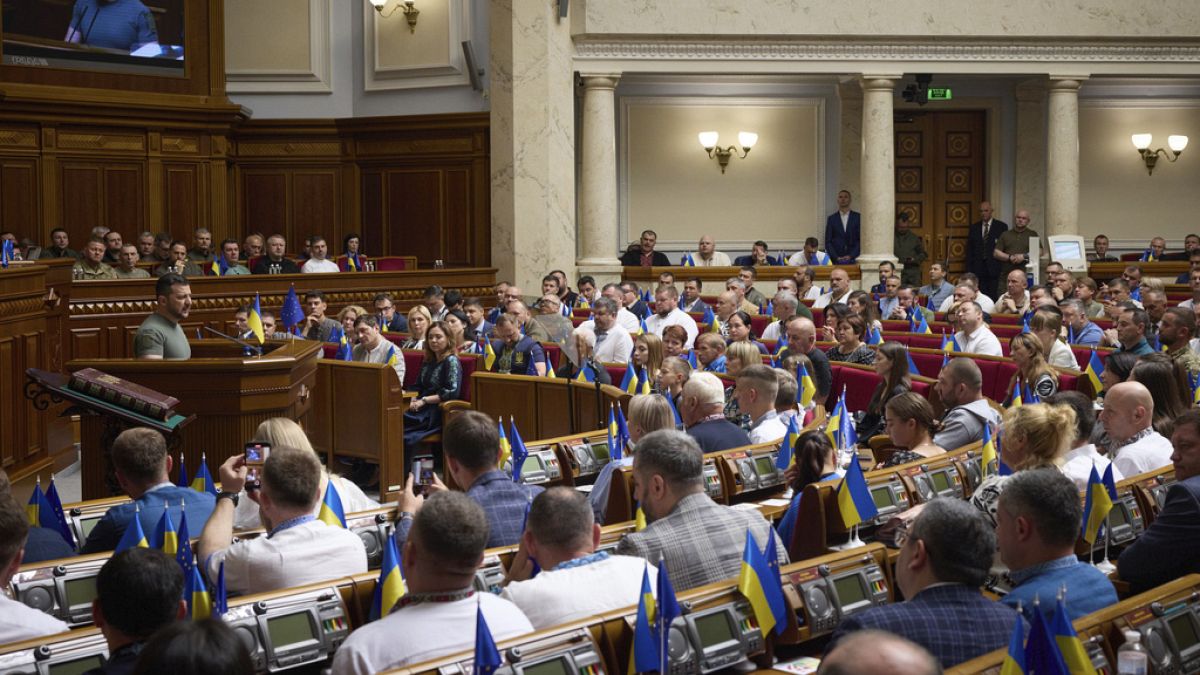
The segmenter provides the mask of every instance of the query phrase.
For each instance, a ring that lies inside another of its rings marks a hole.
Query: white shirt
[[[708,267],[717,266],[726,267],[731,266],[731,261],[728,255],[719,251],[714,251],[710,260],[704,260],[698,251],[692,256],[696,266],[701,266]]]
[[[698,327],[694,319],[688,314],[677,307],[670,312],[667,316],[663,317],[656,313],[645,320],[646,326],[649,332],[661,337],[665,327],[673,325],[679,325],[685,328],[687,338],[684,349],[691,349],[698,332]]]
[[[995,302],[989,297],[982,293],[977,293],[975,300],[980,306],[983,311],[990,314],[995,310]],[[952,295],[943,301],[938,311],[943,313],[947,311],[954,302],[954,296]]]
[[[403,384],[405,377],[405,360],[400,346],[385,338],[381,337],[376,347],[368,350],[365,345],[361,343],[353,347],[352,354],[352,360],[360,362],[386,364],[391,352],[391,348],[395,348],[396,359],[393,367],[399,380]]]
[[[1079,363],[1070,347],[1056,339],[1052,344],[1048,361],[1050,365],[1075,370],[1080,370]]]
[[[617,313],[617,323],[631,334],[636,333],[640,326],[640,319],[627,309],[623,307]]]
[[[534,631],[529,621],[515,604],[489,593],[477,593],[469,597],[451,602],[422,602],[400,608],[383,618],[354,630],[337,651],[332,666],[334,675],[367,675],[472,649],[474,645],[477,607],[481,607],[490,631],[497,642]],[[640,585],[635,585],[635,590],[640,591]]]
[[[803,294],[802,300],[817,300],[822,294],[822,288],[814,284],[809,287],[809,289]]]
[[[1079,490],[1085,490],[1089,481],[1092,468],[1095,467],[1098,476],[1102,478],[1110,463],[1109,459],[1099,454],[1096,449],[1094,444],[1086,444],[1068,451],[1065,457],[1065,462],[1060,468],[1063,474],[1071,479]],[[1122,472],[1114,465],[1113,470],[1114,484],[1124,479]]]
[[[777,321],[773,321],[764,329],[763,334],[759,337],[763,341],[767,341],[772,340],[779,341],[782,328],[786,321],[781,319]]]
[[[1002,347],[998,339],[984,323],[973,334],[969,336],[964,332],[956,333],[955,338],[963,352],[1003,357]]]
[[[363,543],[357,535],[343,528],[327,526],[323,521],[313,520],[277,532],[272,536],[262,536],[240,541],[225,549],[209,556],[205,564],[210,579],[217,579],[220,561],[224,560],[227,590],[233,593],[256,593],[302,585],[367,572],[367,558]]]
[[[1172,465],[1170,458],[1173,452],[1173,448],[1169,440],[1153,430],[1150,434],[1129,445],[1119,448],[1113,461],[1115,470],[1119,470],[1124,477],[1131,477]]]
[[[1193,309],[1194,305],[1194,299],[1190,298],[1178,304],[1178,307],[1190,309]]]
[[[809,265],[808,258],[803,249],[792,254],[786,261],[789,266],[796,266]],[[817,250],[814,257],[819,261],[824,259],[826,254],[823,250]],[[831,259],[830,264],[834,263]]]
[[[540,572],[537,576],[526,581],[510,583],[499,596],[512,602],[527,616],[535,631],[572,621],[606,613],[613,610],[638,604],[640,599],[641,579],[648,565],[644,559],[630,556],[612,555],[606,559],[578,566]],[[658,569],[649,564],[650,577],[654,579]]]
[[[69,625],[44,612],[30,607],[19,601],[11,599],[0,592],[0,644],[22,641],[70,631]]]
[[[633,347],[632,335],[625,328],[618,323],[614,323],[603,339],[597,333],[597,342],[592,359],[599,363],[628,363]],[[581,327],[587,327],[595,333],[597,329],[593,320],[582,322]]]
[[[334,262],[327,259],[323,260],[312,258],[305,262],[301,268],[301,273],[336,273],[340,271],[338,265]]]
[[[772,409],[754,422],[748,435],[752,444],[768,443],[780,440],[787,434],[786,425],[780,420],[776,411]]]
[[[319,492],[324,497],[328,480],[332,480],[340,498],[344,511],[347,516],[353,513],[371,510],[380,507],[379,503],[367,497],[357,485],[339,476],[330,476],[324,474]],[[246,496],[244,490],[235,509],[234,524],[235,530],[244,530],[255,529],[263,526],[259,516],[259,504]],[[319,500],[312,514],[318,517],[322,504]]]
[[[831,304],[839,303],[848,303],[848,297],[853,292],[849,290],[843,295],[836,299],[833,298],[833,290],[829,292],[821,295],[817,298],[812,307],[814,309],[821,309]]]

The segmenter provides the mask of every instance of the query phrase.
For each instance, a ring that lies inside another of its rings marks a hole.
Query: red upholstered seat
[[[1019,324],[1015,325],[1000,325],[992,324],[990,327],[992,331],[1003,344],[1006,344],[1010,339],[1016,335],[1021,334],[1023,330],[1023,326]]]
[[[460,393],[461,400],[471,402],[472,384],[472,379],[471,375],[477,370],[483,370],[483,362],[482,357],[475,355],[470,355],[460,354],[459,357],[462,368],[462,376],[463,378]]]
[[[561,347],[557,343],[549,342],[540,342],[541,347],[550,363],[552,368],[557,369],[562,363]]]
[[[620,386],[620,384],[624,378],[626,368],[626,364],[611,364],[607,363],[603,365],[607,371],[614,386]]]
[[[586,321],[591,316],[592,312],[591,308],[581,308],[577,307],[572,309],[572,318],[581,318]]]
[[[755,315],[751,317],[751,326],[753,335],[757,337],[762,335],[767,326],[771,323],[770,317],[765,315]]]
[[[402,354],[405,361],[405,376],[403,386],[406,390],[415,388],[421,365],[424,358],[424,350],[402,350]]]
[[[846,403],[849,410],[853,412],[866,409],[881,378],[872,370],[858,369],[833,362],[831,366],[832,372],[830,398],[827,402],[827,409],[831,411],[836,402],[836,397],[840,396],[844,387],[846,398]]]
[[[1144,252],[1137,253],[1125,253],[1120,255],[1120,261],[1124,262],[1127,261],[1132,261],[1137,262],[1144,254]]]
[[[330,359],[336,358],[339,346],[337,343],[331,343],[327,342],[322,344],[323,358]]]
[[[931,399],[931,390],[934,384],[918,380],[912,381],[912,390],[928,399]]]
[[[401,333],[385,332],[387,333],[382,333],[383,337],[390,341],[398,346],[403,344],[409,337],[407,334]]]
[[[396,271],[409,269],[408,262],[404,257],[380,257],[373,259],[376,271]]]
[[[910,355],[920,374],[927,377],[933,378],[937,378],[943,362],[943,355],[939,353],[926,352],[920,351],[910,351]]]
[[[1113,350],[1112,348],[1094,348],[1077,345],[1069,345],[1071,348],[1081,371],[1085,370],[1090,359],[1092,352],[1096,352],[1102,363]]]

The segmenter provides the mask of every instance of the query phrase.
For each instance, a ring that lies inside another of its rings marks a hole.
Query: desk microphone
[[[240,339],[224,333],[205,325],[203,329],[229,341],[236,343],[251,351],[255,355],[260,357],[264,354],[261,346],[253,345]]]

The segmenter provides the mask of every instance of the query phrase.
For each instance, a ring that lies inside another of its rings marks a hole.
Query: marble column
[[[894,87],[901,75],[867,74],[860,79],[863,92],[862,115],[862,174],[861,212],[861,254],[858,260],[865,278],[876,269],[880,261],[894,259],[895,203],[894,123],[893,118]]]
[[[1078,95],[1081,77],[1057,77],[1051,76],[1048,88],[1046,171],[1046,221],[1044,230],[1046,235],[1078,235],[1078,218],[1080,185],[1079,178],[1079,120]]]
[[[576,257],[574,80],[570,21],[558,21],[553,4],[517,0],[495,0],[489,4],[491,46],[490,69],[492,264],[498,268],[498,279],[514,282],[528,295],[539,294],[541,278],[552,269],[563,269],[570,280],[575,277],[574,261]]]
[[[992,200],[996,212],[995,217],[1011,223],[1016,210],[1028,210],[1036,219],[1043,220],[1045,211],[1046,169],[1045,141],[1046,133],[1046,80],[1043,78],[1019,83],[1015,88],[1016,112],[1016,144],[1014,190],[1014,203],[1011,207],[998,203],[998,196]]]
[[[615,89],[618,79],[617,74],[584,74],[581,79],[583,84],[581,161],[580,166],[579,223],[580,255],[577,265],[581,274],[590,274],[597,278],[597,283],[619,279],[620,269],[615,253],[618,247],[618,207],[615,105]]]
[[[841,138],[839,153],[840,159],[839,174],[836,189],[850,191],[852,195],[861,196],[861,180],[863,101],[862,89],[857,82],[849,81],[838,85],[837,89],[841,112],[841,122],[840,126]]]

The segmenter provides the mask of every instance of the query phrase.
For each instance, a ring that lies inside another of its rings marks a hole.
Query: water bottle
[[[1146,675],[1149,671],[1149,659],[1146,649],[1141,643],[1141,634],[1136,631],[1124,631],[1124,637],[1125,641],[1117,651],[1117,675]]]

